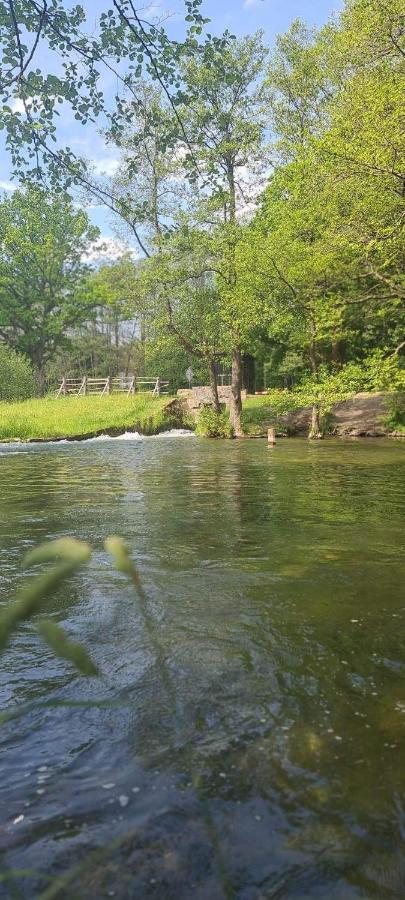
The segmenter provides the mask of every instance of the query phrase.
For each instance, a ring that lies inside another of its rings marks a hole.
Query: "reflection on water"
[[[4,599],[25,577],[18,564],[30,545],[69,533],[91,541],[96,549],[92,562],[49,602],[47,612],[63,623],[71,635],[85,641],[103,673],[102,679],[84,679],[51,654],[29,624],[22,627],[2,661],[0,676],[2,707],[24,712],[0,728],[2,896],[158,898],[313,898],[401,897],[405,867],[399,844],[405,832],[403,759],[405,739],[403,548],[403,446],[393,443],[280,442],[270,451],[264,442],[216,442],[179,438],[0,449],[1,586]],[[130,545],[144,581],[149,603],[143,609],[123,577],[113,571],[103,550],[103,539],[112,532],[123,535]]]

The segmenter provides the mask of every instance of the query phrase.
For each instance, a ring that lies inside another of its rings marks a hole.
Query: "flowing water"
[[[216,442],[188,436],[0,448],[0,532],[2,597],[6,599],[27,578],[20,561],[28,547],[69,533],[90,541],[96,549],[91,562],[46,602],[46,612],[87,645],[102,672],[102,678],[83,678],[45,647],[31,622],[21,626],[0,663],[1,706],[16,716],[0,724],[1,897],[86,898],[168,898],[201,900],[277,898],[400,898],[405,881],[404,838],[405,739],[403,514],[404,510],[403,447],[399,442],[325,442],[281,441],[270,450],[264,441]],[[126,538],[142,576],[148,603],[144,606],[106,557],[102,541],[111,533]]]

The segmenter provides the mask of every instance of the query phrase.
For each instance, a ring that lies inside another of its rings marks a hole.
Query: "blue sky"
[[[299,17],[311,24],[322,25],[334,11],[341,9],[341,0],[204,0],[202,9],[205,16],[212,20],[208,30],[220,34],[225,28],[239,35],[255,31],[260,28],[264,29],[265,39],[270,47],[274,44],[275,36],[288,28],[292,20]],[[96,126],[84,127],[77,123],[68,109],[64,109],[58,129],[58,136],[62,144],[71,146],[74,151],[91,159],[99,172],[113,173],[117,154],[105,146],[102,136],[98,134]],[[102,208],[89,208],[89,214],[93,222],[98,225],[103,236],[110,238],[114,235],[114,221],[111,214]],[[180,35],[182,28],[180,15],[175,12],[183,8],[180,0],[152,0],[154,7],[172,10],[174,14],[170,19],[170,29]],[[92,30],[101,11],[108,8],[108,0],[87,0],[84,4],[87,16],[89,29]],[[0,188],[9,187],[10,177],[10,167],[8,155],[0,145]],[[48,55],[43,48],[38,55],[37,64],[47,68]],[[106,93],[113,92],[114,86],[104,78],[104,89]],[[146,6],[146,0],[138,0],[137,7]]]

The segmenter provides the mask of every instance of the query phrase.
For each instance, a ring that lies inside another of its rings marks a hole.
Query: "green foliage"
[[[393,427],[401,426],[404,412],[403,401],[405,386],[405,370],[401,367],[397,356],[386,358],[381,351],[375,351],[372,355],[361,363],[353,362],[333,371],[328,366],[320,366],[316,380],[310,375],[303,377],[293,390],[283,389],[269,389],[265,396],[248,397],[244,406],[243,419],[245,431],[250,434],[261,433],[270,425],[282,425],[282,418],[293,411],[315,405],[320,412],[323,428],[327,428],[329,415],[334,405],[349,399],[356,393],[364,392],[387,391],[391,412],[386,423]]]
[[[33,396],[36,390],[36,386],[35,379],[31,364],[23,355],[18,353],[11,348],[4,344],[0,344],[0,401],[14,401],[23,400]]]
[[[151,394],[141,393],[131,397],[121,395],[55,398],[49,397],[17,403],[0,404],[0,440],[52,440],[75,437],[80,438],[90,437],[103,433],[120,434],[126,431],[137,431],[147,434],[154,434],[179,424],[173,414],[164,410],[169,398],[153,398]]]
[[[244,432],[249,435],[265,434],[268,427],[275,425],[281,426],[281,418],[295,409],[297,409],[302,405],[301,400],[295,393],[286,389],[269,389],[265,395],[259,396],[249,396],[245,402],[243,408],[243,424]]]
[[[163,329],[156,329],[155,335],[147,342],[145,350],[145,371],[153,373],[163,373],[162,377],[169,382],[170,393],[176,393],[178,389],[188,387],[186,372],[191,365],[194,375],[194,384],[203,385],[208,383],[208,369],[206,361],[191,353],[181,346],[175,336]]]
[[[218,414],[211,405],[206,405],[201,408],[198,418],[196,429],[196,434],[207,437],[216,438],[229,438],[233,437],[233,430],[225,409]]]
[[[277,165],[263,198],[262,207],[238,250],[237,261],[244,292],[262,298],[264,310],[263,322],[273,343],[282,346],[286,355],[292,351],[302,354],[314,381],[324,382],[322,366],[368,359],[376,349],[383,349],[386,360],[402,344],[404,283],[403,266],[403,144],[400,127],[402,108],[400,74],[403,63],[403,34],[400,23],[400,3],[382,4],[377,0],[349,0],[340,18],[316,32],[296,21],[279,41],[269,68],[270,113],[276,136]],[[366,384],[392,388],[394,375],[384,362],[386,377],[373,379],[371,369]]]
[[[394,394],[388,398],[388,414],[384,420],[386,427],[391,431],[405,432],[405,390]]]
[[[299,398],[301,407],[316,404],[323,413],[328,413],[334,404],[341,402],[362,391],[396,391],[405,389],[405,370],[401,368],[396,356],[385,358],[382,351],[376,350],[372,355],[361,363],[349,363],[341,369],[331,373],[326,366],[320,368],[317,381],[311,378],[304,379],[294,392],[295,397]]]
[[[4,131],[16,174],[20,177],[23,172],[32,182],[43,177],[45,170],[52,184],[68,187],[75,182],[86,186],[111,209],[120,208],[106,188],[98,190],[85,165],[68,146],[59,149],[56,143],[56,122],[62,103],[68,107],[76,120],[82,124],[93,122],[104,112],[111,127],[121,133],[125,131],[129,104],[121,99],[125,96],[137,98],[134,84],[144,71],[165,89],[174,110],[179,99],[178,65],[184,54],[189,57],[199,50],[198,38],[208,21],[200,12],[201,0],[183,0],[185,34],[183,39],[171,40],[164,27],[158,27],[137,12],[131,0],[117,0],[112,7],[101,12],[95,27],[93,16],[86,23],[86,5],[76,4],[70,7],[61,0],[40,4],[27,0],[0,0],[0,45],[3,51],[0,66],[0,86],[2,103],[0,126]],[[111,72],[115,76],[117,88],[112,107],[106,103],[103,91],[103,79],[106,75],[111,85]],[[46,66],[38,67],[38,50],[46,45],[41,60]]]
[[[0,231],[2,238],[2,248],[0,258],[0,334],[7,343],[28,356],[40,374],[46,361],[67,339],[67,331],[79,322],[89,318],[93,307],[91,295],[87,292],[84,279],[87,269],[83,262],[83,257],[99,230],[91,226],[86,213],[75,209],[71,200],[64,194],[52,195],[39,188],[31,187],[22,192],[17,190],[11,197],[0,202]]]
[[[73,210],[64,194],[49,197],[37,189],[16,194],[0,205],[0,225],[6,236],[0,267],[0,332],[5,341],[26,353],[38,369],[98,372],[137,369],[149,359],[175,390],[184,383],[184,370],[191,364],[198,381],[207,381],[219,360],[232,358],[233,396],[237,395],[242,352],[258,352],[269,385],[298,385],[302,397],[326,410],[333,399],[359,389],[401,389],[402,375],[391,360],[401,353],[404,326],[402,74],[404,49],[401,0],[347,0],[343,12],[317,31],[296,20],[280,39],[269,59],[261,32],[240,39],[231,34],[201,36],[205,25],[198,0],[186,0],[185,40],[171,41],[164,29],[142,24],[129,0],[121,0],[101,15],[96,38],[84,34],[85,13],[81,6],[66,11],[58,0],[40,24],[36,6],[21,0],[18,10],[25,36],[19,50],[11,3],[0,0],[0,37],[4,47],[2,123],[13,145],[14,162],[26,173],[30,154],[38,177],[44,160],[53,180],[60,169],[69,180],[83,183],[117,214],[146,259],[134,265],[128,258],[82,279],[83,245],[89,236],[84,214]],[[58,102],[68,103],[81,123],[106,111],[99,84],[104,64],[116,71],[120,89],[106,120],[105,136],[122,154],[115,180],[101,185],[70,150],[49,152]],[[65,63],[62,75],[40,73],[33,64],[39,27],[40,36]],[[273,172],[252,222],[245,213],[257,207],[257,186],[271,159]],[[120,325],[136,318],[141,340],[120,341]],[[235,433],[239,433],[239,404],[232,401],[231,412]],[[273,148],[264,145],[270,123]],[[72,357],[65,354],[75,328]],[[12,111],[16,98],[23,111]],[[76,78],[80,56],[82,77]]]

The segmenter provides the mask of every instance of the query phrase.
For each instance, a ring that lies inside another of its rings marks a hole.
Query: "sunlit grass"
[[[273,392],[272,395],[248,395],[243,404],[242,419],[244,428],[247,433],[265,433],[268,427],[275,424],[279,416],[287,411],[288,407],[289,398],[286,392]]]
[[[0,440],[57,439],[67,437],[88,437],[105,432],[118,434],[127,430],[138,431],[147,434],[154,434],[174,424],[164,410],[168,401],[168,397],[160,398],[153,397],[149,394],[140,394],[130,397],[114,394],[110,396],[71,397],[61,398],[49,397],[14,403],[0,403]]]

